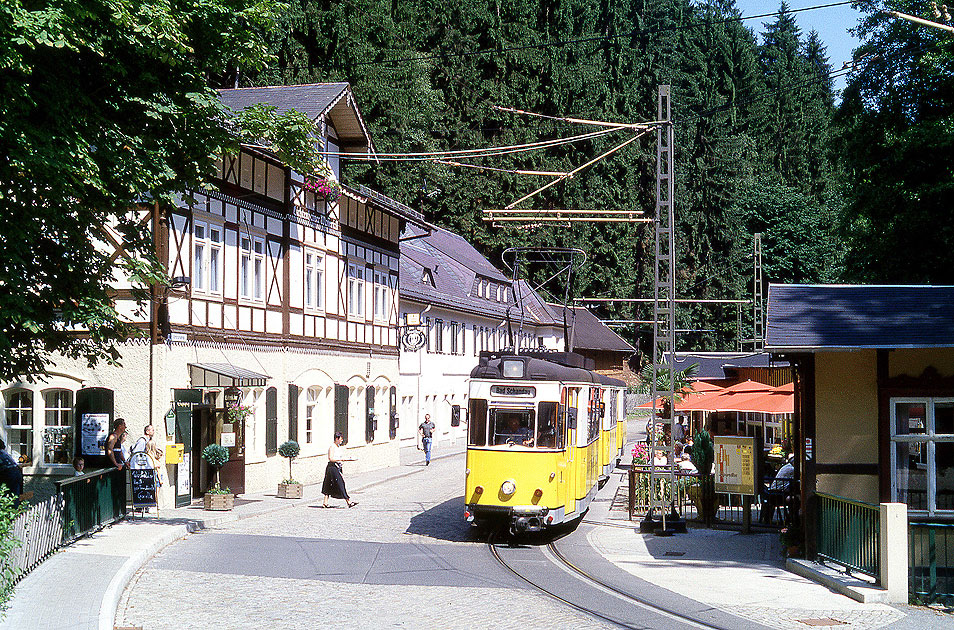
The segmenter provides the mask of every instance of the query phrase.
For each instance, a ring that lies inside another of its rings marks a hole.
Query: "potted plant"
[[[292,473],[292,460],[300,454],[300,446],[295,440],[289,440],[278,446],[278,451],[281,456],[288,459],[289,467],[289,477],[278,486],[278,496],[282,498],[302,498],[303,494],[303,484],[294,480]]]
[[[711,436],[708,431],[702,429],[695,435],[692,447],[690,449],[690,458],[698,473],[698,481],[690,485],[687,492],[697,509],[697,513],[706,523],[710,523],[715,516],[718,506],[718,499],[715,492],[712,468],[714,461],[714,446]]]
[[[229,488],[220,486],[218,479],[218,471],[229,461],[229,453],[227,448],[219,444],[210,444],[204,448],[201,454],[202,458],[206,460],[213,472],[214,484],[204,495],[204,509],[209,510],[232,510],[234,505],[234,495]]]
[[[341,194],[341,188],[330,167],[327,163],[321,163],[318,169],[314,172],[304,177],[303,186],[304,190],[313,194],[318,198],[330,202],[334,202],[338,200]]]

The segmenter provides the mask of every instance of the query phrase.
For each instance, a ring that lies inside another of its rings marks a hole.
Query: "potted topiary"
[[[300,446],[295,440],[289,440],[278,446],[278,451],[281,456],[287,458],[289,463],[289,477],[278,486],[278,497],[283,498],[302,498],[303,494],[303,484],[293,479],[292,472],[292,460],[300,454]]]
[[[214,484],[204,495],[204,509],[209,510],[231,510],[234,506],[234,494],[227,488],[221,488],[218,479],[218,472],[229,461],[229,453],[227,448],[219,444],[210,444],[204,448],[201,454],[202,458],[206,460],[213,472]]]

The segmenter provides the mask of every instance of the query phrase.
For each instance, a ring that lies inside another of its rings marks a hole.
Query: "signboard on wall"
[[[90,456],[95,455],[104,455],[105,442],[109,434],[109,424],[110,414],[106,413],[88,413],[82,414],[80,423],[81,431],[81,454]]]
[[[714,460],[715,492],[720,493],[729,493],[747,495],[756,495],[756,477],[757,463],[755,459],[757,453],[755,437],[720,436],[713,436],[714,448]]]

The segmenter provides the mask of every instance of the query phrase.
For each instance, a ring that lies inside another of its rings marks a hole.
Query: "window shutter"
[[[277,411],[277,388],[271,387],[266,390],[266,403],[265,407],[266,413],[266,425],[265,444],[266,456],[277,454],[277,426],[278,422]]]

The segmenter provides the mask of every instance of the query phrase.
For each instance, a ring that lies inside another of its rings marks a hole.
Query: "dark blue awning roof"
[[[954,286],[824,285],[770,285],[768,295],[765,349],[772,352],[803,350],[921,348],[934,347],[954,347]]]

